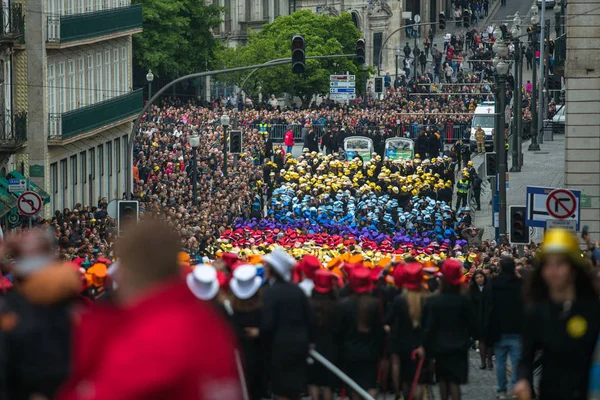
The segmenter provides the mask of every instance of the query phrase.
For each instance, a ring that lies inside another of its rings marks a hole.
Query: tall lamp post
[[[193,205],[198,205],[197,184],[198,179],[197,177],[198,173],[197,162],[197,149],[199,145],[199,135],[191,135],[188,141],[192,149],[192,161],[193,165],[192,172],[192,187]]]
[[[528,148],[528,151],[540,151],[538,140],[537,95],[537,67],[534,59],[534,64],[532,70],[532,90],[531,109],[532,115],[531,128],[531,142]],[[537,6],[534,4],[531,8],[532,14],[531,21],[533,29],[533,47],[534,57],[537,50],[538,30],[540,19],[538,13]]]
[[[401,55],[401,49],[398,47],[395,51],[395,84],[394,86],[395,90],[398,86],[399,70],[399,58]]]
[[[508,54],[508,49],[504,42],[502,32],[497,26],[494,32],[494,38],[498,38],[493,46],[493,51],[497,54],[494,61],[498,91],[498,100],[499,106],[497,110],[499,114],[498,125],[496,132],[496,149],[498,164],[498,174],[499,208],[498,213],[499,242],[503,244],[506,233],[506,216],[507,212],[506,197],[506,191],[507,153],[505,147],[505,119],[506,97],[506,78],[508,71],[508,65],[504,60]]]
[[[230,123],[230,119],[228,115],[227,114],[223,114],[220,119],[220,122],[223,127],[223,174],[226,178],[227,176],[227,167],[228,151],[228,147],[227,128],[229,127]]]
[[[522,122],[522,53],[520,40],[519,38],[521,34],[521,19],[517,11],[513,20],[513,26],[511,30],[511,34],[515,43],[514,58],[515,62],[514,67],[515,85],[513,99],[513,103],[514,107],[513,112],[513,124],[514,128],[512,144],[512,166],[510,170],[512,172],[521,172]]]
[[[148,83],[149,87],[148,91],[149,91],[148,99],[152,98],[152,83],[154,79],[154,75],[151,70],[149,70],[146,76],[146,79]]]

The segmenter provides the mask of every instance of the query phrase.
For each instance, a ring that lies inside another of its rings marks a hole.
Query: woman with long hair
[[[236,330],[243,353],[245,376],[250,400],[259,400],[264,392],[263,377],[263,348],[257,331],[261,324],[262,302],[262,294],[260,289],[263,283],[262,279],[257,273],[257,268],[249,264],[237,267],[234,271],[230,286],[231,293],[230,304],[233,312],[231,318]]]
[[[524,318],[525,324],[523,331],[523,353],[518,369],[518,380],[513,392],[519,399],[528,400],[532,398],[533,359],[536,351],[541,350],[543,354],[542,363],[542,375],[539,387],[539,398],[546,400],[583,400],[588,399],[587,392],[590,366],[600,328],[600,304],[577,240],[569,231],[554,229],[546,233],[541,249],[536,253],[538,265],[531,275],[526,299],[530,302]]]
[[[334,282],[338,278],[332,273],[323,269],[318,269],[313,276],[313,281],[314,285],[311,297],[311,303],[316,317],[317,333],[315,344],[317,351],[332,363],[336,363],[338,356],[337,345],[335,341],[333,328],[334,316],[335,310],[339,303],[338,295],[335,286]],[[335,375],[319,363],[314,363],[309,369],[308,380],[310,393],[312,400],[332,400],[337,381]]]
[[[441,400],[461,400],[461,395],[460,385],[468,383],[468,351],[470,347],[470,338],[476,335],[476,322],[475,315],[471,301],[463,293],[464,283],[463,266],[461,261],[456,259],[446,259],[441,266],[442,282],[440,293],[429,298],[424,307],[423,347],[419,348],[419,354],[422,358],[426,354],[435,359],[436,374],[439,384]]]
[[[384,333],[381,313],[377,299],[371,295],[372,284],[371,273],[366,267],[355,267],[349,277],[349,284],[352,294],[341,301],[336,311],[337,324],[335,334],[341,349],[341,355],[347,375],[372,396],[377,398],[377,370],[378,360],[381,354],[384,340]],[[358,393],[352,392],[351,399],[356,400],[360,399]]]
[[[489,341],[485,335],[484,323],[485,321],[485,293],[487,282],[487,278],[481,269],[477,269],[473,274],[469,287],[469,295],[473,304],[478,330],[478,335],[472,339],[478,340],[478,345],[481,362],[480,369],[493,369],[492,352],[487,345]]]
[[[386,330],[391,331],[389,344],[392,355],[392,376],[396,398],[401,398],[400,391],[400,382],[402,382],[402,390],[405,398],[409,398],[411,384],[417,372],[418,360],[414,360],[411,356],[414,350],[422,346],[422,313],[428,293],[423,286],[423,270],[421,264],[417,262],[412,262],[394,270],[394,280],[397,288],[404,288],[404,291],[396,296],[385,318]],[[421,373],[413,398],[417,400],[422,399],[424,394],[423,385],[429,381],[429,369],[426,365]]]

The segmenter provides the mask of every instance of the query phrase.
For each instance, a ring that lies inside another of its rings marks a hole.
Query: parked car
[[[541,9],[543,1],[545,3],[546,9],[551,8],[553,8],[555,5],[555,0],[536,0],[537,7],[540,9]]]

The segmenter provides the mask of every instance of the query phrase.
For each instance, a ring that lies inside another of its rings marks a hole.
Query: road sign
[[[546,221],[546,228],[548,229],[559,228],[571,231],[571,232],[576,233],[577,231],[577,223],[575,220],[563,219],[550,219]]]
[[[355,94],[353,93],[334,93],[329,96],[331,100],[340,101],[351,100],[355,98]]]
[[[546,221],[552,219],[570,219],[577,222],[576,229],[580,230],[580,212],[581,194],[580,190],[550,188],[527,186],[527,225],[542,228],[546,228]],[[551,209],[553,214],[549,213]],[[560,216],[556,217],[552,214]],[[559,191],[553,194],[557,190]]]
[[[414,17],[414,21],[417,25],[418,24],[421,22],[421,18],[419,14],[416,14]]]
[[[330,75],[330,81],[333,82],[354,82],[355,80],[355,75]]]
[[[330,88],[330,93],[355,93],[355,88]]]
[[[546,202],[546,207],[549,214],[556,219],[565,219],[574,217],[578,204],[577,200],[571,191],[563,189],[556,189],[548,195]]]
[[[25,179],[10,179],[9,178],[8,183],[9,192],[23,192],[27,190],[27,180]]]
[[[338,88],[354,88],[355,86],[355,82],[353,81],[341,82],[335,81],[331,81],[330,83],[330,87],[333,88],[337,87]]]
[[[42,198],[36,193],[31,191],[27,191],[20,195],[17,202],[17,206],[19,211],[22,215],[29,216],[33,216],[40,212],[43,205]]]

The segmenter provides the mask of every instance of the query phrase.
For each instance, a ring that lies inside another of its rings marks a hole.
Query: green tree
[[[301,35],[305,38],[306,56],[315,56],[341,54],[354,54],[356,50],[356,40],[362,36],[354,24],[350,14],[344,12],[339,18],[316,14],[308,10],[302,10],[287,16],[279,17],[271,24],[266,24],[259,33],[251,34],[247,45],[233,49],[225,48],[218,52],[217,63],[223,68],[227,68],[264,63],[269,60],[291,57],[291,39],[295,33]],[[324,60],[306,60],[306,74],[298,76],[292,73],[290,64],[262,69],[246,82],[243,90],[254,95],[260,87],[263,93],[279,95],[286,93],[297,96],[302,99],[303,104],[308,104],[314,95],[325,95],[329,93],[329,75],[349,73],[363,75],[362,68],[357,67],[353,58],[337,58]],[[218,77],[222,80],[240,86],[250,72],[240,72]]]
[[[210,32],[220,24],[223,9],[214,5],[206,5],[204,0],[133,0],[133,3],[143,3],[143,32],[133,37],[133,49],[135,57],[140,65],[153,71],[157,76],[165,76],[174,78],[182,75],[205,70],[221,45]]]

